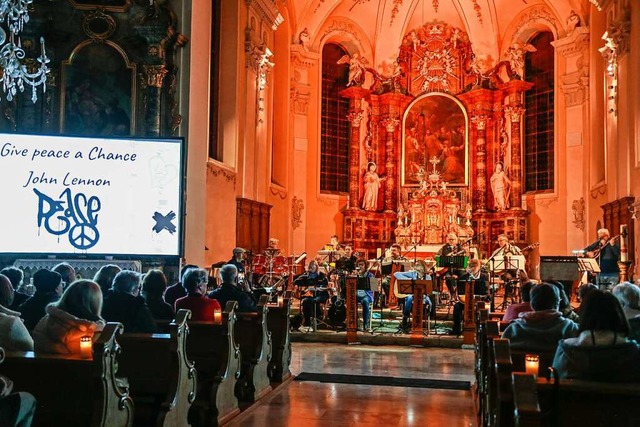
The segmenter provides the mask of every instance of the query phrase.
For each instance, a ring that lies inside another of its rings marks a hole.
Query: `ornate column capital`
[[[390,117],[385,117],[381,122],[381,123],[385,128],[388,133],[392,133],[394,132],[396,127],[400,124],[400,122],[398,118]]]
[[[302,115],[307,115],[308,111],[308,107],[311,94],[309,90],[301,91],[299,87],[292,86],[290,90],[290,108],[292,113]]]
[[[476,126],[477,130],[482,131],[486,129],[486,127],[487,121],[489,117],[488,116],[483,114],[478,114],[480,115],[475,115],[471,117],[471,122]]]
[[[576,27],[572,32],[565,37],[555,41],[551,42],[557,53],[567,58],[568,57],[581,54],[589,48],[589,36],[590,32],[589,27]]]
[[[352,110],[354,111],[350,111],[347,115],[347,120],[351,122],[352,127],[356,127],[356,128],[360,127],[361,122],[364,118],[364,114],[362,110]]]
[[[504,107],[505,114],[509,120],[513,123],[521,122],[520,121],[525,109],[523,106],[519,104],[520,105],[508,105]]]
[[[299,44],[294,44],[290,46],[290,59],[293,66],[300,68],[311,68],[320,62],[320,54],[306,50]]]
[[[144,73],[146,77],[146,82],[148,86],[152,87],[161,88],[163,84],[164,77],[168,74],[168,71],[164,65],[143,65]]]

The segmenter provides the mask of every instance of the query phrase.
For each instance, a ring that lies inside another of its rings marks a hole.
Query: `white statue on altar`
[[[369,162],[367,165],[367,170],[364,175],[363,180],[364,193],[362,205],[362,210],[373,211],[377,210],[378,200],[378,194],[381,186],[386,177],[380,178],[376,171],[377,167],[376,162]]]
[[[509,206],[509,198],[511,182],[504,171],[502,163],[498,162],[496,165],[495,170],[490,179],[491,188],[494,196],[495,208],[498,211],[506,210]]]

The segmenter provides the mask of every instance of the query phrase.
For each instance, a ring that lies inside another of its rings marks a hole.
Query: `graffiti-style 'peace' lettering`
[[[77,193],[74,197],[70,189],[63,190],[57,201],[34,188],[33,190],[38,197],[38,213],[37,218],[38,228],[43,226],[48,233],[58,236],[68,234],[68,238],[71,245],[80,250],[86,250],[98,244],[100,234],[97,226],[98,218],[97,212],[101,210],[101,203],[99,198],[95,196],[88,197],[82,193]]]

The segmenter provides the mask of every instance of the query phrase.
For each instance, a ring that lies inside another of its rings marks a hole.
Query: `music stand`
[[[491,258],[491,264],[490,273],[495,274],[496,271],[502,271],[506,272],[515,270],[516,274],[514,280],[518,283],[517,272],[518,271],[524,268],[526,261],[524,255],[518,254],[513,254],[515,255],[497,256]],[[504,282],[504,292],[503,301],[499,309],[504,310],[507,306],[507,300],[510,296],[508,292],[508,283]],[[491,305],[494,306],[495,291],[492,295],[492,300]],[[513,295],[511,295],[512,301],[513,304]]]
[[[316,333],[318,324],[319,323],[325,326],[330,329],[335,330],[333,326],[327,323],[322,320],[318,320],[317,315],[317,306],[318,304],[316,300],[318,291],[318,287],[317,282],[312,279],[309,279],[306,273],[297,278],[294,282],[295,286],[308,289],[313,287],[313,315],[311,319],[311,324],[307,326],[307,331],[304,333],[308,333],[312,332]],[[302,313],[304,318],[302,303],[303,303],[304,297],[300,297],[300,313]]]
[[[424,297],[433,293],[433,282],[429,279],[418,280],[416,279],[397,279],[398,292],[402,294],[413,296],[413,304],[411,317],[412,321],[411,335],[413,341],[418,336],[428,336],[430,332],[429,316],[427,312],[426,319],[424,318]],[[421,285],[422,293],[417,295],[416,294],[417,285]],[[422,324],[425,319],[427,321],[427,332],[425,333]],[[402,333],[404,332],[401,327],[395,333]]]
[[[578,270],[582,277],[583,273],[591,274],[595,278],[597,283],[597,276],[601,271],[599,264],[597,259],[593,258],[577,258],[578,266]]]
[[[468,257],[463,255],[457,255],[453,256],[436,256],[436,267],[444,267],[448,268],[447,273],[451,272],[455,269],[463,269],[467,267],[468,263]],[[449,306],[453,303],[454,295],[450,295]],[[455,285],[454,285],[452,290],[448,290],[451,293],[456,290]],[[445,285],[447,279],[445,275]]]

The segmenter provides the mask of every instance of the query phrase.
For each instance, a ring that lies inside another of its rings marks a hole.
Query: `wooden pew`
[[[513,421],[501,418],[498,426],[538,427],[557,426],[585,426],[628,427],[640,425],[640,413],[637,409],[640,404],[640,383],[616,383],[569,379],[559,379],[556,371],[552,367],[548,369],[549,378],[542,378],[520,372],[511,372],[511,396],[508,389],[502,389],[499,395],[505,402],[498,402],[498,408],[511,399],[513,405],[511,409],[513,416]],[[494,347],[501,347],[500,353],[504,363],[508,363],[511,358],[508,340],[494,340]],[[502,371],[507,378],[508,367]]]
[[[241,360],[240,351],[235,340],[236,309],[237,301],[228,301],[223,312],[223,320],[221,325],[210,322],[190,322],[187,340],[187,357],[194,362],[197,373],[197,385],[196,398],[189,413],[189,423],[195,426],[214,426],[225,423],[239,413],[238,401],[234,393],[237,379],[240,375],[240,366]]]
[[[475,326],[474,351],[474,372],[476,381],[473,388],[474,392],[474,406],[476,410],[476,414],[479,424],[481,420],[481,390],[480,386],[481,378],[481,347],[482,337],[484,333],[488,316],[488,309],[484,308],[485,306],[484,302],[478,302],[476,308]]]
[[[490,424],[495,426],[508,427],[513,426],[513,411],[514,409],[512,387],[512,379],[513,367],[509,343],[508,339],[495,338],[492,342],[494,365],[490,368],[494,371],[490,375],[495,381],[490,385],[491,389],[489,395],[491,400],[490,405],[492,409],[492,418]]]
[[[640,383],[614,383],[569,379],[559,380],[553,373],[551,379],[541,378],[534,380],[533,375],[519,374],[514,374],[514,383],[515,425],[520,426],[581,426],[630,427],[640,425],[640,413],[638,409],[640,402]],[[519,378],[517,388],[515,375],[520,375],[529,379]]]
[[[170,334],[124,334],[117,339],[123,350],[119,360],[119,375],[127,378],[130,386],[130,393],[136,405],[135,418],[136,425],[161,426],[187,426],[188,413],[196,394],[196,369],[186,354],[186,342],[189,331],[187,321],[191,316],[191,311],[182,309],[176,314],[176,318],[169,326]]]
[[[483,341],[481,344],[481,380],[480,384],[481,390],[481,398],[482,424],[485,426],[491,425],[492,417],[492,412],[490,395],[492,384],[495,384],[495,379],[491,377],[491,367],[494,363],[491,348],[491,343],[494,339],[499,338],[499,327],[497,321],[488,321],[484,324],[486,329],[482,337]]]
[[[13,380],[15,390],[25,391],[34,395],[37,400],[37,407],[33,425],[48,426],[56,425],[65,426],[83,426],[108,427],[131,426],[133,421],[134,406],[127,389],[126,380],[116,379],[116,374],[120,347],[116,341],[116,335],[121,334],[124,327],[119,323],[108,323],[93,346],[93,359],[74,355],[38,354],[31,352],[7,352],[4,362],[0,366],[0,372]]]
[[[284,297],[282,306],[269,307],[267,319],[267,327],[271,335],[272,345],[272,355],[268,370],[268,375],[271,383],[281,383],[291,377],[290,365],[292,352],[291,348],[290,333],[290,320],[291,296],[290,290]]]
[[[241,372],[236,387],[236,395],[239,401],[252,403],[258,400],[271,390],[270,382],[268,374],[269,362],[271,361],[272,349],[271,335],[267,328],[268,306],[267,308],[268,295],[263,295],[260,299],[257,313],[237,313],[237,319],[235,331],[235,339],[239,346],[241,354]]]

